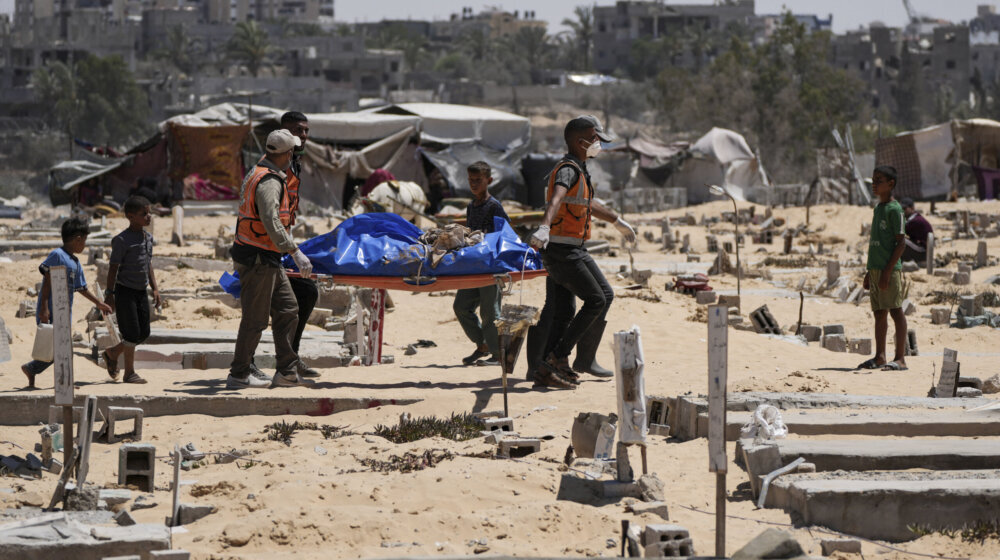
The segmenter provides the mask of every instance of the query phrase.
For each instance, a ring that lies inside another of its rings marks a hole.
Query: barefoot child
[[[125,374],[123,381],[127,383],[147,383],[135,371],[134,365],[135,347],[150,335],[150,307],[146,289],[151,285],[154,306],[160,306],[160,297],[151,263],[153,238],[143,228],[151,223],[151,203],[143,197],[134,196],[125,201],[123,211],[129,221],[129,227],[113,238],[107,282],[106,301],[115,312],[123,342],[106,350],[103,355],[108,372],[112,379],[117,379],[118,358],[124,353],[125,365]]]
[[[500,313],[500,294],[496,284],[483,287],[458,290],[453,305],[453,309],[459,322],[466,334],[477,346],[474,352],[462,360],[464,365],[499,365],[499,350],[498,333],[495,322]],[[510,221],[500,202],[489,194],[488,187],[492,180],[490,167],[487,163],[480,161],[472,164],[467,168],[468,182],[474,198],[467,208],[467,227],[471,230],[477,230],[487,233],[495,232],[494,218],[499,217],[506,221]],[[478,307],[480,318],[475,315]]]
[[[73,218],[64,222],[61,227],[63,246],[52,251],[38,268],[43,277],[43,283],[36,305],[36,323],[51,323],[52,287],[49,271],[51,266],[65,266],[69,291],[70,308],[72,308],[73,296],[75,291],[92,302],[103,312],[110,312],[111,308],[93,296],[88,289],[81,264],[75,255],[80,253],[84,250],[89,232],[88,224],[79,218]],[[21,366],[22,371],[28,379],[29,387],[34,387],[35,376],[41,373],[53,363],[33,360]]]
[[[902,307],[907,291],[902,275],[901,256],[905,248],[905,221],[901,204],[892,198],[897,176],[895,168],[888,166],[875,167],[872,178],[873,193],[878,199],[871,227],[867,271],[862,287],[870,290],[870,298],[875,317],[875,337],[876,353],[874,357],[859,365],[858,369],[880,369],[888,371],[906,370],[905,353],[907,334],[907,322]],[[895,333],[895,353],[892,361],[886,362],[886,341],[889,315],[893,318]]]

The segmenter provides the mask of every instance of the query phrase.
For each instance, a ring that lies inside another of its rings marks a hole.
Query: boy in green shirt
[[[895,168],[888,166],[875,167],[872,178],[873,193],[879,201],[875,208],[871,227],[866,274],[863,283],[864,288],[870,290],[871,305],[875,316],[875,337],[876,353],[874,357],[859,365],[858,369],[881,369],[885,371],[897,371],[906,370],[905,349],[907,334],[907,322],[902,307],[907,291],[902,275],[901,256],[905,248],[905,221],[901,205],[892,196],[897,176]],[[895,329],[895,354],[892,362],[886,362],[886,340],[888,325],[887,319],[891,314]]]

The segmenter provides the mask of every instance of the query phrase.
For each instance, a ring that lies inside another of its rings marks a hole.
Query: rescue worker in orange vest
[[[538,324],[528,332],[529,379],[533,379],[536,387],[575,388],[579,383],[579,373],[587,373],[600,377],[610,377],[614,374],[597,364],[596,355],[606,324],[606,315],[613,298],[613,290],[584,246],[584,242],[591,237],[591,217],[612,222],[630,244],[636,237],[634,229],[618,215],[595,199],[595,191],[585,161],[596,156],[601,152],[601,142],[613,141],[595,116],[585,115],[570,120],[563,131],[568,152],[550,173],[546,209],[542,224],[530,239],[531,245],[541,250],[543,263],[548,274],[546,281],[546,299]],[[576,359],[570,368],[568,356],[575,345],[577,349]],[[575,314],[576,298],[583,300],[583,306]],[[540,354],[545,356],[543,360],[536,359]]]
[[[309,125],[307,117],[302,112],[290,111],[282,115],[280,122],[281,128],[287,130],[302,143],[293,150],[292,161],[287,173],[286,185],[291,201],[291,223],[294,227],[299,207],[299,191],[301,172],[301,163],[300,159],[304,153],[305,145],[309,137]],[[302,336],[308,320],[319,298],[319,290],[316,281],[307,277],[289,277],[290,284],[298,305],[298,323],[292,343],[293,349],[298,355]],[[307,367],[300,359],[297,372],[304,377],[319,377],[317,370]]]
[[[241,285],[240,302],[243,311],[226,388],[309,385],[313,381],[304,379],[298,372],[298,355],[291,347],[298,320],[298,306],[281,262],[283,253],[290,253],[296,266],[303,275],[308,276],[313,268],[310,261],[295,244],[289,234],[292,211],[291,197],[286,186],[286,171],[291,163],[293,149],[302,142],[285,129],[279,129],[270,133],[266,140],[266,155],[246,176],[241,187],[241,199],[234,243],[231,252]],[[267,327],[270,315],[278,370],[270,379],[253,364],[253,358],[262,333]]]

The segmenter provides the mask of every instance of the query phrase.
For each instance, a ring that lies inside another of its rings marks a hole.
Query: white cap
[[[282,129],[276,129],[267,136],[266,143],[266,149],[268,153],[275,154],[280,154],[288,152],[297,147],[301,146],[301,140],[297,137],[291,134],[288,130]]]

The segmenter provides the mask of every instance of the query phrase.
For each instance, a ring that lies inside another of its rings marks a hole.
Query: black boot
[[[613,372],[602,367],[596,361],[596,353],[600,344],[607,322],[603,320],[598,319],[590,326],[583,336],[578,342],[576,348],[576,356],[572,368],[575,372],[588,373],[597,377],[609,378],[614,376]]]

